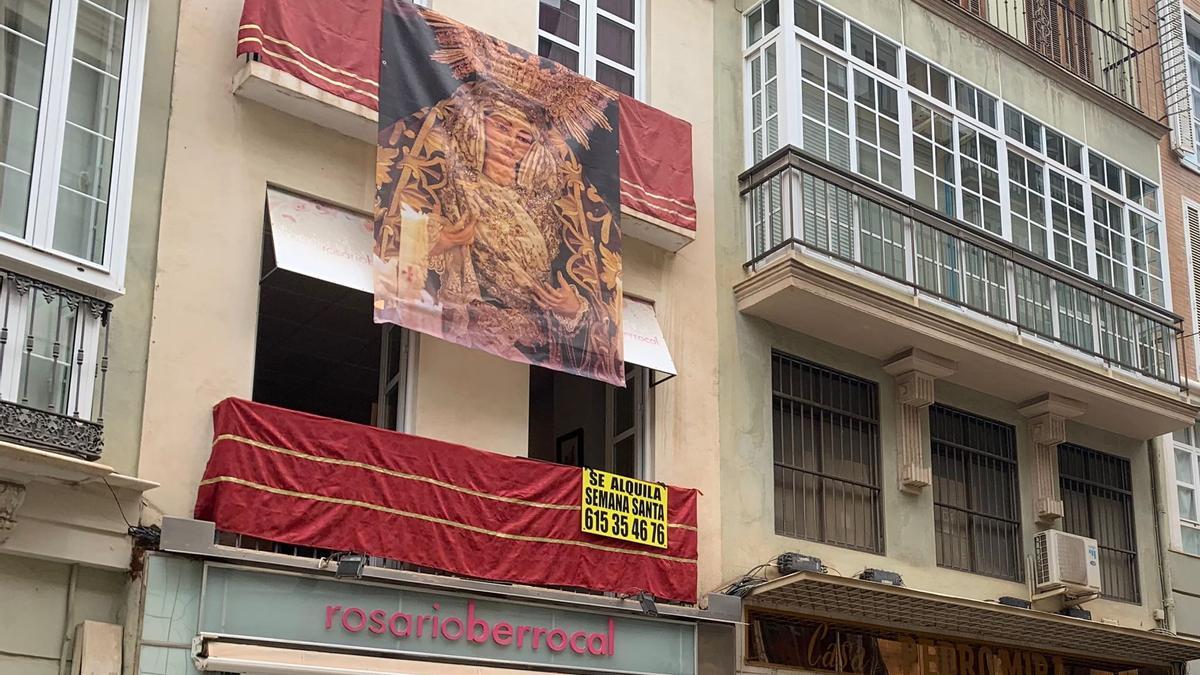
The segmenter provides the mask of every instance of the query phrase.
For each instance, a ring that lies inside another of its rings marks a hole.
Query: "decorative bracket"
[[[899,482],[902,491],[917,495],[932,482],[932,471],[929,456],[928,427],[925,409],[935,401],[934,380],[953,374],[957,369],[957,363],[916,348],[911,348],[891,358],[884,365],[884,370],[895,377],[896,383],[897,416],[896,439]]]
[[[1086,404],[1054,394],[1046,393],[1020,405],[1019,412],[1029,420],[1028,425],[1035,448],[1034,486],[1035,514],[1040,524],[1049,525],[1064,516],[1064,510],[1059,481],[1058,444],[1066,441],[1066,420],[1083,414],[1086,410]]]
[[[23,484],[8,482],[0,482],[0,545],[5,543],[16,524],[16,512],[23,503],[26,493],[26,488]]]

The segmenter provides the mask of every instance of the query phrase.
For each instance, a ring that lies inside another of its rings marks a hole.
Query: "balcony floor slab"
[[[827,259],[790,250],[735,285],[734,293],[741,312],[884,361],[905,349],[916,347],[957,362],[960,368],[946,380],[1017,404],[1045,393],[1053,393],[1085,403],[1087,410],[1076,421],[1132,438],[1147,439],[1191,425],[1200,411],[1179,388],[1132,375],[1100,361],[986,318],[851,269]]]

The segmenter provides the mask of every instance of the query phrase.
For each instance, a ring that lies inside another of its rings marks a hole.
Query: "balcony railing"
[[[0,439],[67,454],[90,461],[100,458],[103,442],[103,399],[107,372],[108,325],[111,308],[109,303],[12,272],[0,270]]]
[[[927,210],[886,189],[873,187],[845,172],[803,154],[795,147],[782,148],[739,177],[749,230],[750,258],[745,267],[755,271],[792,250],[816,252],[852,265],[997,322],[1069,348],[1113,366],[1185,389],[1177,358],[1182,318],[1130,295],[1106,287],[1083,274],[1031,254],[987,232]]]
[[[1051,63],[1094,85],[1153,119],[1161,120],[1164,115],[1159,64],[1158,24],[1153,8],[1138,12],[1127,2],[1090,3],[1086,0],[942,0],[959,8],[1016,40]]]

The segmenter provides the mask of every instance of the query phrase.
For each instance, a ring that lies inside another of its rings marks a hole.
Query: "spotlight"
[[[900,587],[904,586],[901,576],[897,573],[886,570],[868,568],[858,575],[859,579]]]
[[[357,579],[362,577],[367,561],[366,555],[354,553],[343,553],[337,559],[337,566],[334,573],[335,578],[352,578]]]
[[[638,595],[639,603],[644,614],[649,617],[658,617],[658,612],[654,596],[647,592],[643,592]]]
[[[780,555],[776,561],[776,565],[780,573],[784,575],[805,571],[825,573],[827,569],[819,558],[794,552],[787,552]]]

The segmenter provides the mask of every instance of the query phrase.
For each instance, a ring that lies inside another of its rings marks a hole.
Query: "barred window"
[[[1015,432],[1012,426],[935,404],[929,409],[934,488],[936,548],[939,566],[1019,581],[1023,576],[1018,481],[1017,477]]]
[[[871,552],[883,552],[883,542],[880,491],[879,409],[877,384],[779,353],[772,353],[774,444],[775,521],[776,533]]]
[[[1059,444],[1060,481],[1065,514],[1062,528],[1067,532],[1096,539],[1099,550],[1103,596],[1131,602],[1140,602],[1138,567],[1132,505],[1132,484],[1130,462],[1126,459],[1067,443]]]

